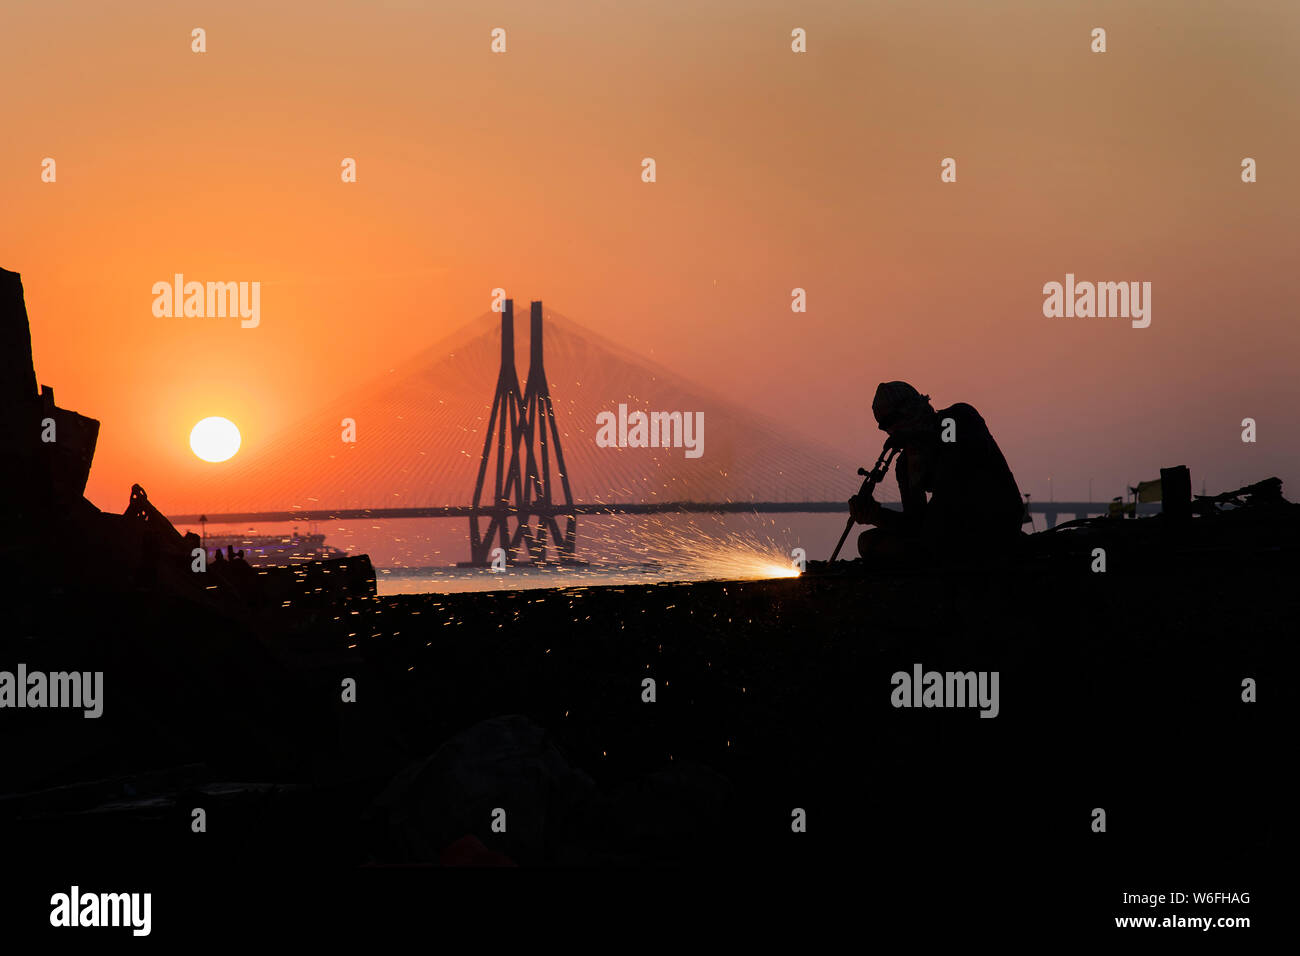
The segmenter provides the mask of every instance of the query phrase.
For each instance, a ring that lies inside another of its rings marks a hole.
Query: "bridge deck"
[[[704,502],[678,501],[657,503],[580,503],[568,508],[561,506],[530,509],[529,514],[537,516],[691,513],[830,513],[847,514],[847,501],[780,502]],[[470,506],[440,506],[436,507],[335,509],[216,513],[205,516],[209,524],[242,524],[380,519],[438,518],[467,518],[475,514],[486,516],[501,513],[518,515],[516,508],[497,509],[487,508],[475,509]],[[1105,514],[1110,502],[1062,502],[1030,502],[1030,514],[1043,514],[1053,517],[1064,514],[1083,516]],[[174,524],[197,524],[202,516],[195,514],[168,516]],[[1139,514],[1159,513],[1160,504],[1138,505]],[[897,503],[886,502],[884,506],[897,509]]]

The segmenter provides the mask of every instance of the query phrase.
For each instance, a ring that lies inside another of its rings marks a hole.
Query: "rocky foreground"
[[[48,671],[103,671],[103,716],[28,708],[1,712],[6,755],[0,837],[11,854],[210,868],[271,865],[345,871],[367,864],[670,865],[717,867],[925,864],[963,871],[1013,862],[1025,872],[1120,870],[1128,878],[1208,866],[1218,880],[1255,869],[1272,853],[1281,764],[1279,656],[1300,611],[1293,557],[1281,553],[1262,564],[1117,575],[968,571],[941,574],[809,576],[771,581],[349,599],[309,609],[280,608],[228,619],[134,590],[26,607],[0,645],[0,661]],[[997,672],[996,706],[932,707],[910,688],[902,707],[894,674]],[[1242,701],[1246,680],[1258,682],[1258,702]],[[195,808],[204,810],[207,835],[193,833]],[[1106,833],[1094,832],[1095,809],[1105,809]]]

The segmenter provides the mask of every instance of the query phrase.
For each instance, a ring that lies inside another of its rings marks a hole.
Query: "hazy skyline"
[[[156,496],[213,468],[190,453],[188,433],[198,419],[219,414],[238,423],[245,442],[233,465],[291,425],[485,313],[494,287],[523,303],[534,297],[625,347],[843,454],[845,466],[871,463],[880,442],[867,408],[877,381],[906,378],[941,405],[967,400],[983,413],[1025,492],[1058,498],[1108,498],[1168,465],[1185,464],[1214,491],[1277,473],[1294,499],[1300,477],[1296,366],[1300,335],[1291,302],[1300,191],[1290,174],[1300,93],[1292,69],[1300,9],[1283,2],[1204,6],[1001,3],[980,4],[726,4],[704,12],[686,4],[504,3],[487,10],[428,9],[419,4],[289,4],[268,10],[153,3],[109,11],[88,3],[8,4],[0,16],[11,115],[0,165],[6,228],[0,232],[0,266],[23,273],[39,381],[53,386],[59,403],[104,422],[87,497],[119,512],[135,480]],[[1151,282],[1153,321],[1143,330],[1123,320],[1044,318],[1042,286],[1070,273],[1082,280]],[[260,325],[242,330],[237,319],[155,318],[150,288],[180,272],[195,280],[261,282]],[[1090,53],[1089,32],[1106,28],[1108,52]],[[1241,182],[1242,157],[1258,161],[1258,183]],[[491,28],[507,30],[507,53],[490,52]],[[790,52],[792,28],[807,30],[808,53]],[[1242,418],[1257,419],[1258,443],[1240,441]],[[358,182],[340,182],[342,158],[357,159]],[[940,183],[942,158],[957,159],[957,182]],[[190,52],[192,28],[207,30],[207,53]],[[793,288],[807,290],[808,313],[790,312]],[[41,182],[42,158],[57,160],[57,182]],[[656,159],[657,182],[641,182],[642,158]]]

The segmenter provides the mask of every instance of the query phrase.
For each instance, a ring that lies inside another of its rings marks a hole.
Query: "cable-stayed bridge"
[[[525,328],[529,365],[522,386],[516,370],[513,300],[504,301],[497,328],[453,336],[250,452],[235,467],[205,470],[204,478],[159,505],[177,524],[274,522],[400,518],[458,518],[470,521],[472,561],[481,563],[498,546],[516,560],[575,559],[576,519],[588,514],[839,512],[858,485],[853,463],[764,419],[753,410],[681,378],[533,302]],[[625,421],[639,415],[656,423],[649,441],[602,442],[597,422],[618,410],[620,439],[626,437]],[[355,422],[356,443],[339,442],[341,421]],[[491,366],[498,371],[490,394],[484,381]],[[699,434],[685,433],[686,419],[693,415]]]

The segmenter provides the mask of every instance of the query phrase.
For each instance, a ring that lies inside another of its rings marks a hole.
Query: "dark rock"
[[[467,836],[475,837],[484,847],[524,866],[555,862],[560,856],[561,844],[570,837],[596,789],[590,777],[572,767],[545,730],[524,717],[510,714],[481,722],[444,744],[432,755],[403,768],[373,805],[369,815],[377,830],[378,852],[389,862],[439,862],[443,852]],[[505,811],[505,832],[493,832],[493,814],[498,808]]]

